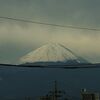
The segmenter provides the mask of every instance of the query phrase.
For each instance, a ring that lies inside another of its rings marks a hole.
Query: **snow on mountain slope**
[[[46,62],[44,63],[49,62],[58,62],[67,63],[69,61],[73,63],[73,61],[79,63],[83,63],[88,62],[82,58],[77,56],[69,49],[65,47],[61,44],[55,43],[50,43],[48,44],[47,44],[39,48],[34,51],[31,52],[20,59],[21,63],[37,63],[42,62],[40,63]]]

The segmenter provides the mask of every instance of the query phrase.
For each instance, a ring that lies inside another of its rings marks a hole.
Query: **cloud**
[[[0,51],[2,55],[2,58],[0,59],[3,59],[3,56],[6,56],[4,60],[7,61],[7,59],[14,60],[12,59],[18,60],[19,57],[41,46],[46,43],[51,42],[58,42],[62,43],[71,49],[76,53],[82,56],[83,56],[91,61],[95,62],[99,62],[100,58],[100,52],[99,54],[100,49],[99,44],[100,36],[99,32],[91,31],[81,30],[73,29],[59,28],[55,27],[51,27],[39,25],[28,24],[24,25],[12,23],[2,23],[0,27],[0,47],[1,47]]]
[[[98,0],[73,0],[75,1],[71,0],[38,0],[10,0],[8,1],[4,0],[0,0],[0,11],[2,16],[6,16],[20,18],[24,18],[30,20],[34,20],[48,22],[60,24],[75,25],[87,26],[96,27],[100,27],[100,15],[99,11],[100,7],[100,1]]]
[[[74,51],[78,54],[83,56],[93,62],[99,62],[100,60],[100,52],[99,54],[100,49],[99,44],[100,36],[100,32],[81,30],[69,29],[53,27],[40,25],[24,23],[19,22],[15,22],[8,20],[0,20],[3,23],[0,23],[0,61],[3,62],[8,62],[6,63],[14,62],[18,60],[20,56],[22,56],[27,53],[37,48],[46,43],[51,42],[61,42],[63,43]],[[23,18],[29,20],[52,23],[65,25],[69,25],[85,27],[96,28],[100,28],[100,15],[99,11],[100,7],[100,0],[74,0],[27,0],[8,0],[10,1],[4,0],[0,0],[0,15],[5,16],[19,18]]]

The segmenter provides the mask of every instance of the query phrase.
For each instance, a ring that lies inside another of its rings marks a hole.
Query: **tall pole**
[[[53,100],[57,100],[58,89],[57,85],[57,81],[55,81],[54,85],[54,89]]]
[[[58,86],[57,81],[54,81],[54,85],[53,90],[49,91],[49,93],[47,95],[40,98],[42,100],[58,100],[58,98],[61,98],[63,96],[64,92],[58,89]]]

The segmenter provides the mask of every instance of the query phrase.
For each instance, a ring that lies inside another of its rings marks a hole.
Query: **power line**
[[[50,26],[61,27],[65,28],[78,29],[87,30],[96,31],[100,31],[100,29],[92,28],[85,27],[75,26],[67,26],[58,24],[54,24],[42,22],[34,21],[23,19],[19,19],[10,17],[6,17],[0,16],[0,19],[6,19],[15,21],[19,21],[29,23],[39,24],[44,25]]]

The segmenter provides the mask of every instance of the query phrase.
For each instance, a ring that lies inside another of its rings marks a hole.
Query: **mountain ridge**
[[[26,64],[24,63],[33,64],[31,63],[36,64],[49,64],[47,65],[54,64],[58,64],[56,63],[61,64],[71,64],[84,63],[88,63],[88,61],[81,57],[76,55],[75,53],[68,48],[63,45],[59,43],[48,43],[50,44],[43,45],[43,46],[39,48],[34,51],[31,52],[24,56],[20,59],[21,63]]]

